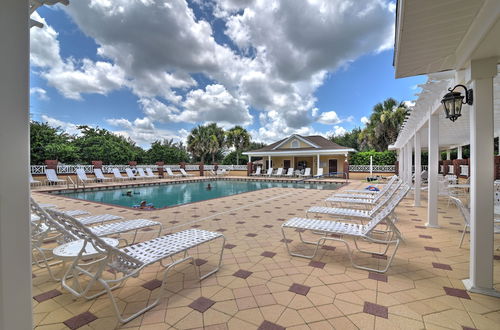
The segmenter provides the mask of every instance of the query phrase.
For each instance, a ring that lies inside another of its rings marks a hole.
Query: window
[[[293,140],[291,143],[291,148],[299,148],[300,146],[300,144],[298,140]]]

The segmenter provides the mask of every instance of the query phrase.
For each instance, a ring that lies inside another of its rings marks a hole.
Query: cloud
[[[38,87],[34,87],[30,88],[30,93],[31,95],[35,95],[38,99],[46,101],[50,99],[47,94],[47,92],[45,89]]]
[[[331,125],[340,123],[341,121],[336,112],[334,111],[327,111],[329,112],[325,112],[321,113],[317,120],[320,123],[328,125]]]
[[[67,98],[82,99],[83,95],[92,93],[106,95],[115,90],[127,88],[139,98],[138,107],[150,122],[144,124],[179,122],[193,123],[215,121],[228,125],[250,125],[253,121],[249,108],[255,109],[264,123],[258,138],[266,139],[289,132],[315,132],[309,126],[317,115],[315,92],[324,82],[328,74],[364,55],[393,47],[394,3],[388,0],[369,0],[361,1],[339,0],[284,1],[232,0],[194,1],[204,10],[213,10],[216,19],[211,22],[212,16],[193,12],[186,0],[92,0],[72,2],[70,6],[63,8],[83,33],[93,39],[98,46],[95,54],[100,60],[96,61],[86,58],[62,58],[57,32],[35,13],[33,17],[45,24],[44,29],[31,29],[31,63],[39,72],[40,76]],[[320,114],[319,121],[332,125],[353,119],[334,118],[330,111]],[[215,31],[215,26],[224,26],[223,31]],[[225,33],[225,38],[215,38],[218,33]],[[217,42],[228,38],[227,43]],[[131,122],[133,129],[140,129]]]
[[[246,125],[252,123],[252,117],[249,112],[248,107],[244,102],[234,97],[221,85],[216,84],[206,86],[205,90],[193,90],[187,94],[186,99],[183,103],[184,111],[174,119],[177,121],[194,123],[201,122],[216,122],[221,124]]]
[[[370,119],[368,117],[364,116],[362,118],[361,116],[360,122],[365,125],[367,125],[370,121]]]
[[[71,135],[79,135],[80,131],[77,129],[77,125],[73,123],[67,122],[62,121],[52,117],[50,117],[46,115],[42,115],[41,117],[42,121],[55,128],[59,127],[60,128],[65,132]]]
[[[335,125],[337,126],[334,126],[332,131],[331,131],[326,135],[332,136],[330,135],[337,136],[341,136],[347,133],[348,131],[343,127],[339,126]]]

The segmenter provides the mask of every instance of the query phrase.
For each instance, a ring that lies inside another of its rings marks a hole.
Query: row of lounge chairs
[[[303,177],[312,177],[311,172],[311,168],[306,168],[304,169],[304,173],[295,174],[294,168],[288,168],[287,172],[285,174],[283,168],[278,168],[275,172],[273,168],[269,168],[265,174],[262,174],[262,169],[261,167],[257,167],[256,172],[251,175],[254,176],[266,176],[273,177],[271,176],[278,177],[296,177],[294,176]],[[323,170],[324,169],[320,168],[317,174],[313,176],[315,177],[319,177],[323,176]]]
[[[137,173],[134,173],[130,167],[125,169],[126,177],[116,168],[112,168],[113,177],[107,177],[103,174],[102,170],[98,168],[94,169],[94,178],[89,178],[83,168],[76,169],[77,180],[83,184],[95,182],[123,181],[127,180],[144,179],[160,179],[159,175],[154,174],[151,168],[137,168]],[[58,177],[54,169],[45,169],[46,179],[44,182],[38,180],[34,180],[30,173],[30,185],[41,185],[42,183],[51,184],[68,184],[67,180],[61,179]],[[186,177],[191,177],[194,175],[187,173],[183,168],[179,169],[180,173],[178,174],[173,172],[171,168],[166,168],[166,176],[171,178]]]
[[[401,233],[396,226],[397,219],[394,210],[410,190],[410,186],[393,176],[384,187],[377,192],[373,192],[366,190],[350,190],[346,193],[336,194],[326,199],[325,203],[336,207],[326,206],[313,206],[306,211],[306,218],[295,217],[285,222],[282,226],[283,240],[289,255],[313,259],[317,253],[318,249],[328,241],[338,241],[345,244],[352,266],[359,269],[382,273],[388,270],[403,238]],[[354,247],[358,252],[382,256],[388,260],[384,268],[373,268],[363,265],[354,262],[352,248],[344,237],[351,237],[354,242]],[[312,253],[308,255],[292,251],[289,246],[291,241],[287,238],[286,233],[289,228],[297,232],[302,243],[314,245]],[[362,241],[370,245],[383,245],[382,249],[367,250],[360,248],[358,241]],[[315,240],[305,240],[303,236],[305,231],[320,237]],[[319,215],[329,216],[335,218],[331,220],[317,219]],[[388,256],[390,245],[394,245],[392,253]],[[307,218],[311,215],[317,218]],[[341,207],[347,204],[349,207]],[[343,220],[338,222],[339,218]]]
[[[225,237],[221,233],[195,229],[190,229],[172,234],[161,235],[162,226],[160,222],[145,219],[125,220],[121,217],[107,214],[76,218],[76,214],[85,216],[88,212],[76,210],[69,212],[41,206],[31,199],[32,223],[32,248],[34,264],[42,268],[46,268],[51,278],[56,281],[61,281],[62,287],[78,298],[93,299],[107,293],[112,303],[114,312],[120,322],[128,322],[157,305],[164,294],[168,274],[176,265],[190,261],[201,280],[220,270]],[[113,290],[119,287],[130,277],[137,277],[144,268],[158,262],[164,267],[163,281],[157,298],[149,304],[126,318],[117,303]],[[218,261],[213,269],[203,274],[187,251],[202,245],[219,239],[222,243],[218,255]],[[136,243],[137,230],[154,227],[159,227],[157,238]],[[74,249],[68,268],[63,260],[58,260],[56,249],[66,249],[71,251],[70,245]],[[59,279],[53,272],[52,267],[61,263],[64,271]],[[133,232],[133,240],[130,245],[120,234]],[[55,238],[60,245],[55,248],[48,248],[46,242]],[[118,246],[118,241],[123,242],[122,247]],[[118,236],[119,241],[110,238]],[[96,293],[96,285],[101,287]]]

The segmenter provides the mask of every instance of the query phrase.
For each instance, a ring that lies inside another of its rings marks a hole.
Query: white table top
[[[82,248],[84,241],[82,240],[78,240],[71,242],[67,243],[54,248],[53,253],[56,256],[60,258],[75,258],[79,253]],[[91,244],[87,244],[86,251],[81,255],[87,257],[93,256],[99,253],[94,248]],[[119,246],[119,240],[112,238],[101,238],[108,244],[114,247]]]

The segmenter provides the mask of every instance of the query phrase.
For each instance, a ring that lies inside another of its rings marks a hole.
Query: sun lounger
[[[382,192],[392,185],[397,178],[397,176],[395,175],[393,176],[392,176],[386,184],[385,184],[377,191],[365,189],[359,189],[343,190],[343,193],[358,194],[370,194],[375,195]]]
[[[127,180],[130,179],[124,176],[122,176],[122,175],[118,169],[119,168],[112,168],[112,172],[114,176],[115,179],[118,180],[125,181],[123,180]]]
[[[169,272],[176,265],[190,261],[195,268],[197,267],[192,256],[188,255],[188,250],[213,241],[221,239],[221,246],[216,267],[204,275],[197,271],[200,280],[218,271],[221,265],[225,236],[219,233],[196,229],[191,229],[163,236],[133,245],[121,248],[114,248],[89,229],[79,223],[75,219],[53,211],[50,215],[60,224],[73,235],[85,241],[85,246],[93,247],[96,251],[102,251],[102,257],[90,262],[84,263],[80,254],[73,262],[61,281],[62,287],[77,297],[83,297],[87,299],[92,299],[107,293],[113,305],[115,314],[120,322],[124,323],[133,319],[156,306],[164,294]],[[128,317],[124,317],[122,311],[118,306],[117,301],[113,293],[113,289],[117,288],[129,278],[138,277],[144,268],[158,262],[165,267],[162,284],[158,291],[158,297],[145,307]],[[68,281],[69,274],[81,274],[74,277],[72,285]],[[100,285],[104,288],[97,292],[93,291],[96,285]],[[113,272],[115,276],[104,276],[106,270]],[[168,260],[172,262],[167,265],[163,265],[163,262]],[[180,256],[177,260],[173,259],[176,256]],[[89,281],[83,281],[86,276]]]
[[[278,168],[276,172],[276,173],[273,174],[273,176],[282,176],[283,174],[283,168]]]
[[[404,185],[401,181],[396,184],[395,188],[386,194],[369,210],[364,210],[349,208],[339,208],[319,206],[314,206],[309,208],[306,212],[306,217],[309,217],[310,214],[314,214],[316,215],[323,214],[338,217],[344,217],[357,219],[364,220],[371,220],[376,213],[392,198],[398,189],[410,189],[405,183]]]
[[[225,169],[220,169],[222,170],[217,170],[217,175],[220,176],[225,176],[229,174],[229,172]]]
[[[293,177],[294,175],[294,168],[288,168],[287,173],[284,175],[287,177]]]
[[[260,176],[261,174],[262,167],[257,167],[255,173],[252,173],[251,176]]]
[[[300,177],[311,177],[311,168],[305,168],[304,172],[303,174],[299,174]]]
[[[184,177],[191,177],[195,175],[191,174],[190,174],[185,171],[185,169],[181,168],[180,169],[181,175]]]
[[[67,181],[62,179],[59,179],[54,169],[46,169],[45,172],[47,180],[46,180],[49,184],[51,183],[56,184],[63,183],[63,184],[67,183]]]
[[[79,168],[75,170],[78,178],[82,183],[95,182],[95,179],[89,179],[86,174],[84,170],[85,169]]]
[[[323,176],[323,168],[319,168],[316,175],[314,175],[314,178],[319,178]]]
[[[357,190],[345,191],[349,193],[341,193],[335,194],[331,197],[337,197],[358,198],[375,198],[377,195],[386,193],[386,192],[392,188],[392,186],[396,181],[397,177],[393,176],[380,190],[374,193],[374,192],[367,190]]]
[[[131,168],[126,168],[125,171],[127,175],[127,178],[131,180],[135,180],[137,177],[133,172]]]
[[[153,179],[157,179],[161,178],[160,175],[158,175],[154,174],[154,173],[151,168],[147,167],[149,168],[144,169],[146,170],[146,176]]]
[[[138,169],[137,167],[138,177],[138,178],[143,179],[151,179],[151,177],[150,177],[145,173],[144,169],[139,167]]]
[[[30,173],[29,177],[29,181],[30,185],[41,185],[41,181],[37,180],[34,180],[32,174]]]
[[[112,181],[113,179],[114,178],[105,177],[102,171],[103,170],[99,168],[95,168],[94,170],[94,174],[96,178],[97,181],[105,182],[106,181]]]
[[[166,170],[168,176],[171,177],[180,177],[183,175],[181,174],[174,174],[172,171],[172,169],[167,167]]]
[[[266,174],[266,176],[271,176],[273,172],[273,168],[268,168]]]
[[[293,218],[289,220],[282,225],[282,230],[283,240],[289,254],[293,256],[301,257],[310,259],[314,258],[320,246],[324,245],[327,240],[338,241],[344,243],[352,266],[356,268],[382,273],[386,272],[390,266],[401,241],[399,231],[394,224],[391,215],[396,207],[406,194],[409,189],[404,189],[399,191],[395,198],[370,221],[363,225],[355,223],[351,223],[328,220],[324,220],[301,218]],[[374,255],[385,256],[387,259],[387,264],[383,269],[371,268],[354,263],[350,246],[344,237],[349,237],[353,238],[355,248],[360,252]],[[285,229],[293,229],[297,231],[302,243],[311,244],[316,245],[312,255],[306,255],[292,252],[289,247],[289,241],[285,234]],[[385,249],[381,252],[377,250],[369,251],[360,249],[358,245],[358,239],[371,243],[385,245]],[[311,231],[322,235],[316,242],[303,240],[302,231]],[[389,247],[394,244],[395,245],[393,253],[389,256],[387,254]],[[383,230],[377,229],[380,224],[385,224],[387,228]]]

